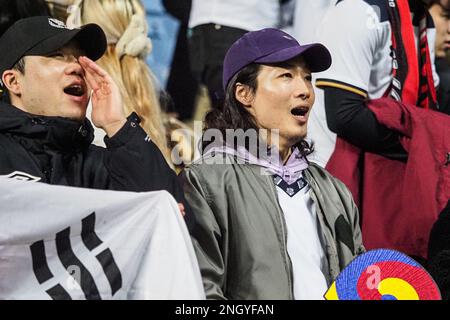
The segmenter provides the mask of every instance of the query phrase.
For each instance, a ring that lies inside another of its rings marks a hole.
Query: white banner
[[[175,200],[167,191],[139,193],[107,191],[58,186],[0,178],[0,299],[205,299],[199,268],[187,229]]]

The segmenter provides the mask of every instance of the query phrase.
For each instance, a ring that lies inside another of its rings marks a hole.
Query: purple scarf
[[[239,162],[257,165],[265,169],[261,174],[268,174],[272,175],[275,174],[281,177],[289,185],[296,182],[302,175],[303,170],[308,169],[308,161],[301,155],[299,149],[295,148],[284,166],[283,163],[276,148],[271,148],[272,152],[268,153],[267,157],[258,158],[247,150],[244,146],[240,146],[236,149],[226,146],[213,146],[205,152],[204,156],[214,153],[223,154],[227,154],[238,157],[237,158]]]

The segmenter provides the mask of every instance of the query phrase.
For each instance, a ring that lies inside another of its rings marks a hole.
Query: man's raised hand
[[[84,56],[79,57],[79,63],[84,70],[86,82],[92,90],[92,121],[95,126],[103,129],[110,138],[122,128],[126,121],[126,117],[124,113],[123,103],[119,88],[117,86],[113,80],[105,70],[98,66],[95,62]]]

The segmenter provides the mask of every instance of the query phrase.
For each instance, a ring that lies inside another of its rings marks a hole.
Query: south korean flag
[[[188,232],[177,204],[167,191],[139,193],[83,189],[12,180],[2,177],[0,181],[0,299],[50,299],[59,300],[82,299],[96,300],[103,299],[205,299],[204,291],[196,258]]]

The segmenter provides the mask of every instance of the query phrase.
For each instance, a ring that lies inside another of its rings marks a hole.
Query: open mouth
[[[291,109],[291,114],[295,116],[306,116],[309,110],[309,108],[305,107],[293,107],[295,108]]]
[[[64,91],[67,94],[72,96],[79,97],[83,96],[85,94],[85,90],[83,86],[79,84],[74,84],[65,88]]]

